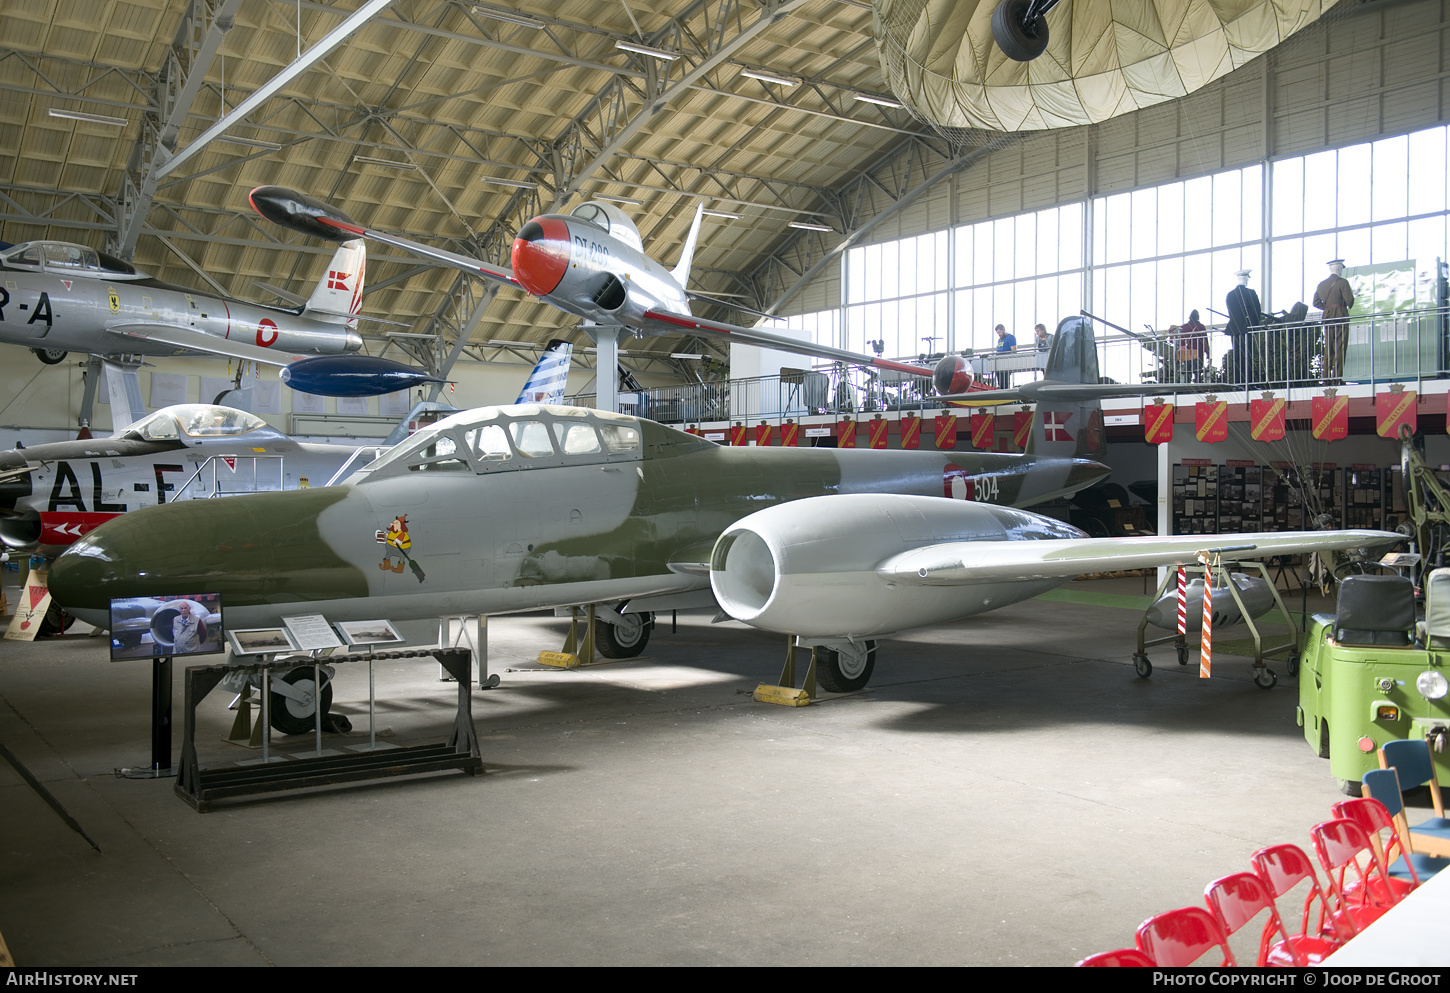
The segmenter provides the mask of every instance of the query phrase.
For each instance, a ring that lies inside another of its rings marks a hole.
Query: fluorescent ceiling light
[[[484,176],[479,178],[480,182],[520,189],[532,189],[537,185],[533,183],[501,178]]]
[[[746,69],[742,69],[740,75],[769,83],[786,86],[794,86],[799,84],[797,80],[774,75],[754,70]]]
[[[594,199],[610,201],[635,206],[641,206],[642,202],[637,200],[621,197],[599,194],[593,194]]]
[[[521,15],[508,13],[476,5],[472,9],[473,13],[496,20],[537,30],[544,28],[544,24],[534,19]]]
[[[825,225],[803,222],[792,221],[788,223],[788,227],[804,230],[827,232],[833,231],[834,229]]]
[[[698,360],[702,360],[704,356],[702,354],[688,353],[671,353],[670,357],[678,359]]]
[[[128,125],[128,119],[52,108],[48,110],[49,117],[67,119],[116,127],[124,127]]]
[[[272,150],[279,150],[282,146],[281,144],[258,139],[254,139],[230,136],[222,136],[214,140],[223,142]]]
[[[729,219],[740,219],[741,215],[734,213],[708,209],[704,209],[702,214]]]
[[[896,109],[904,109],[903,104],[897,101],[883,98],[860,94],[855,94],[854,99],[859,101]]]
[[[358,155],[354,157],[354,161],[371,164],[403,170],[416,170],[416,165],[408,161],[402,161]]]
[[[626,41],[616,41],[615,45],[617,49],[636,53],[667,61],[672,61],[680,58],[679,54]]]

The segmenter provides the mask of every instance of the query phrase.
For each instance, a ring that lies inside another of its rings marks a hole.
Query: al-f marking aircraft
[[[585,604],[604,605],[597,646],[609,657],[637,656],[649,638],[653,610],[716,603],[739,620],[819,646],[818,678],[827,691],[859,690],[872,675],[876,637],[989,610],[1036,595],[1083,572],[1174,563],[1214,544],[1255,545],[1268,555],[1398,542],[1398,534],[1369,531],[1090,540],[1067,524],[1020,509],[1079,489],[1107,475],[1098,402],[1048,400],[1036,410],[1028,453],[722,447],[664,425],[611,412],[528,404],[461,412],[421,431],[339,487],[152,507],[113,521],[85,536],[51,566],[50,589],[58,604],[89,622],[104,625],[109,598],[219,591],[231,624],[268,627],[288,615],[321,612],[333,621],[501,613]],[[1088,371],[1077,356],[1096,353],[1090,329],[1081,321],[1055,340],[1047,371],[1058,382],[1084,381]]]
[[[269,307],[203,294],[159,281],[125,262],[85,246],[55,241],[26,242],[0,252],[0,342],[28,346],[45,364],[57,364],[71,351],[100,355],[174,355],[201,352],[284,366],[303,355],[336,355],[360,351],[363,341],[356,328],[364,278],[365,248],[361,239],[340,245],[310,297],[297,310]]]
[[[206,461],[213,458],[218,491],[273,490],[325,485],[350,463],[360,468],[395,443],[392,436],[381,445],[353,446],[296,442],[247,411],[208,404],[183,404],[162,408],[109,438],[57,442],[0,452],[0,542],[10,549],[53,557],[102,523],[129,511],[182,498],[208,497],[214,492],[208,484],[181,489]],[[573,346],[560,339],[547,344],[515,403],[558,403],[564,397]],[[405,416],[394,435],[401,441],[417,412]]]

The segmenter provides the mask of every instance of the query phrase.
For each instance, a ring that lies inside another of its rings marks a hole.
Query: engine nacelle
[[[740,520],[718,539],[711,556],[711,585],[719,605],[734,618],[766,630],[809,637],[871,637],[963,617],[1037,595],[1059,584],[1056,580],[947,586],[904,586],[877,575],[876,568],[888,558],[910,550],[947,542],[1081,537],[1083,533],[1059,521],[1011,508],[931,497],[890,494],[852,494],[802,499],[757,512]]]
[[[31,552],[38,549],[42,529],[42,525],[38,514],[33,512],[24,515],[0,518],[0,543],[10,550],[22,552]]]

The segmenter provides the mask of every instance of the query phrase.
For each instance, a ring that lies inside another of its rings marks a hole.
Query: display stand
[[[153,658],[152,717],[152,759],[150,767],[119,768],[115,770],[118,777],[132,779],[151,779],[168,778],[178,775],[171,762],[172,724],[172,696],[173,666],[171,657]]]
[[[433,648],[333,655],[326,660],[331,665],[363,660],[369,663],[369,705],[370,727],[369,743],[340,750],[321,749],[321,707],[316,708],[316,751],[311,757],[272,756],[269,744],[270,673],[273,668],[291,669],[316,659],[274,658],[248,665],[216,665],[188,667],[184,678],[184,724],[182,750],[176,793],[201,813],[210,810],[215,800],[436,771],[458,770],[474,776],[484,772],[471,714],[471,684],[472,653],[465,649]],[[408,746],[377,743],[373,722],[372,661],[430,657],[436,659],[459,684],[458,701],[453,728],[446,743]],[[201,765],[195,748],[196,707],[228,674],[239,671],[262,674],[262,758],[212,767]]]

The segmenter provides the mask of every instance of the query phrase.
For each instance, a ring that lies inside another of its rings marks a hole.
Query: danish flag
[[[1050,411],[1043,414],[1044,435],[1046,441],[1072,441],[1073,437],[1067,430],[1066,425],[1072,415],[1070,411]]]
[[[345,281],[350,278],[351,274],[335,271],[329,271],[328,276],[328,288],[332,290],[341,290],[346,291],[350,289]]]

